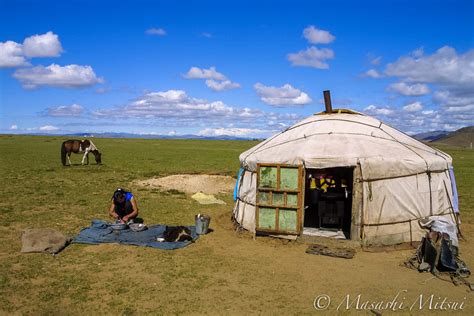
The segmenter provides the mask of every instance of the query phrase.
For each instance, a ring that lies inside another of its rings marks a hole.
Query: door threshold
[[[325,237],[339,239],[346,239],[346,238],[342,230],[335,230],[320,228],[309,227],[305,227],[304,226],[302,235],[312,236]]]
[[[271,234],[268,236],[275,238],[285,239],[290,240],[295,240],[299,237],[296,235],[279,235]]]

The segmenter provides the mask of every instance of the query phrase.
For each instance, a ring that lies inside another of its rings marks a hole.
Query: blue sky
[[[410,133],[434,130],[452,130],[474,124],[474,1],[119,1],[0,1],[0,133],[73,133],[124,132],[172,135],[195,134],[210,136],[228,135],[250,137],[264,137],[279,131],[312,114],[323,110],[322,90],[330,89],[335,108],[349,108],[374,116],[403,131]]]

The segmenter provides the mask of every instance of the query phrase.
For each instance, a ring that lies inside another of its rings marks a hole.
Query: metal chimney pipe
[[[329,90],[324,90],[326,91],[323,91],[325,106],[325,112],[328,113],[332,113],[332,108],[330,92]]]

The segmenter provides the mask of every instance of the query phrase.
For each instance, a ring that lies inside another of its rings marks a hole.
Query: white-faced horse
[[[97,164],[101,164],[101,154],[91,140],[67,140],[62,143],[61,150],[61,161],[64,166],[66,166],[67,162],[71,165],[70,157],[71,153],[84,153],[82,161],[83,166],[85,159],[89,165],[89,159],[88,154],[93,152]]]

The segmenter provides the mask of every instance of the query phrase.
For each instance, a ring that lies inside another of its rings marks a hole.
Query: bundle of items
[[[468,286],[474,292],[474,285],[465,279],[470,276],[470,271],[466,265],[459,257],[459,248],[456,230],[441,219],[428,219],[420,221],[420,225],[431,229],[422,240],[420,245],[413,256],[403,263],[409,268],[418,270],[420,272],[430,272],[437,277],[442,279],[443,274],[448,276],[455,285],[464,284]]]

